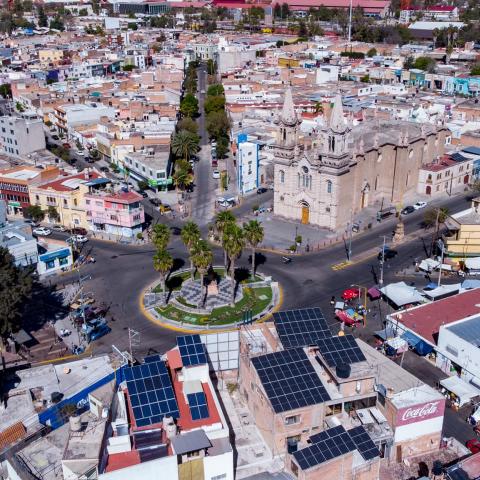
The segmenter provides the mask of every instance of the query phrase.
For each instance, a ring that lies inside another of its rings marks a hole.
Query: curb
[[[92,343],[90,343],[83,353],[78,355],[73,355],[75,354],[68,355],[54,359],[48,360],[44,360],[37,362],[32,363],[32,365],[38,365],[51,364],[61,362],[65,360],[76,359],[80,359],[88,356],[92,353],[93,349],[93,347]]]
[[[150,312],[143,303],[143,299],[145,294],[156,281],[152,282],[143,289],[141,291],[138,297],[138,301],[141,312],[149,321],[163,328],[181,333],[194,334],[200,334],[221,333],[238,330],[240,325],[234,325],[230,327],[210,329],[194,329],[186,327],[182,327],[163,322]],[[272,317],[274,313],[279,310],[283,303],[283,290],[279,282],[277,282],[279,295],[278,301],[268,313],[252,323],[262,323]]]

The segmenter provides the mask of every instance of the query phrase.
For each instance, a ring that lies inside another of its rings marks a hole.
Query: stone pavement
[[[232,293],[232,287],[231,280],[227,278],[222,278],[218,284],[218,293],[214,295],[207,295],[204,307],[203,308],[210,311],[216,308],[230,304]],[[184,298],[186,302],[192,305],[198,305],[202,306],[205,290],[201,288],[200,280],[194,282],[190,281],[183,282],[181,290],[180,296]],[[237,302],[243,298],[242,288],[239,284],[235,293],[235,300]]]

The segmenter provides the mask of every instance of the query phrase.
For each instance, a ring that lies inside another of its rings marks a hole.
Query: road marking
[[[332,270],[337,271],[346,268],[352,264],[353,263],[349,261],[345,261],[331,266]]]
[[[331,269],[335,271],[341,270],[360,263],[377,256],[376,250],[375,252],[369,254],[356,259],[357,260],[351,261],[344,261],[340,263],[332,265]]]

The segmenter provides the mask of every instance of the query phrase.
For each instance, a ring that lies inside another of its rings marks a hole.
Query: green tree
[[[0,85],[0,95],[4,98],[12,98],[12,95],[11,84],[5,83]]]
[[[255,276],[255,261],[256,249],[261,242],[263,241],[264,237],[264,230],[261,224],[256,220],[251,220],[247,223],[244,223],[243,228],[244,236],[247,243],[251,248],[252,252],[251,257],[252,255],[251,263],[252,261],[251,272],[252,278],[256,277]]]
[[[221,239],[223,245],[223,235],[228,225],[233,223],[234,224],[236,220],[235,216],[228,210],[225,210],[217,213],[215,220],[215,229],[219,238]],[[227,253],[224,248],[224,266],[227,270],[227,263],[228,259],[227,257]]]
[[[19,112],[24,112],[25,110],[25,109],[21,102],[17,101],[15,105],[15,109]]]
[[[162,287],[163,295],[163,303],[166,304],[166,278],[168,274],[171,270],[173,266],[173,258],[170,254],[166,249],[158,249],[153,258],[153,264],[154,268],[160,275]]]
[[[213,84],[208,87],[207,94],[209,96],[217,96],[224,95],[224,89],[223,85],[219,84]]]
[[[92,0],[91,5],[92,3],[92,8],[93,12],[95,15],[99,15],[100,11],[100,0]]]
[[[435,71],[436,63],[434,59],[429,57],[418,57],[415,61],[413,66],[415,69],[419,69],[427,72],[432,73]]]
[[[54,221],[59,221],[60,217],[60,216],[55,206],[49,206],[47,210],[47,215],[49,218],[50,219]]]
[[[173,152],[177,158],[181,158],[188,161],[190,157],[199,151],[199,143],[198,136],[186,130],[182,130],[175,134],[171,143],[171,148]]]
[[[136,68],[135,65],[131,64],[125,64],[127,65],[123,65],[122,70],[126,72],[130,72],[134,70]]]
[[[223,233],[223,247],[230,261],[230,270],[232,295],[231,298],[231,305],[233,308],[235,301],[235,261],[241,254],[245,244],[244,230],[235,223],[229,223],[226,227]]]
[[[186,222],[181,231],[181,237],[184,244],[189,252],[190,256],[191,279],[194,280],[194,267],[192,255],[192,250],[194,246],[200,239],[200,229],[196,223],[192,221]]]
[[[204,104],[204,109],[207,115],[212,112],[220,111],[224,110],[225,104],[225,98],[222,94],[217,96],[207,96],[207,97]]]
[[[23,215],[24,217],[32,220],[35,222],[39,222],[43,220],[45,216],[45,212],[43,211],[39,205],[28,205],[30,206],[24,208],[23,211]]]
[[[83,8],[79,10],[78,15],[82,17],[88,16],[88,10],[85,8]]]
[[[198,101],[192,93],[187,93],[180,103],[180,110],[183,115],[191,118],[198,115]]]
[[[50,22],[49,28],[61,31],[64,31],[65,29],[64,22],[60,16],[58,15],[57,14]]]
[[[278,3],[276,3],[274,7],[274,12],[273,10],[274,16],[274,18],[280,18],[282,15],[282,8],[280,4]]]
[[[173,182],[178,192],[179,191],[183,191],[190,187],[193,183],[194,179],[193,175],[190,170],[190,165],[186,162],[188,166],[182,165],[182,162],[177,162],[181,164],[176,167],[175,172],[173,176]]]
[[[403,67],[404,69],[409,70],[415,67],[414,66],[415,61],[413,57],[414,56],[407,56],[404,62]]]
[[[470,75],[475,76],[480,76],[480,64],[476,64],[471,68]]]
[[[217,73],[217,66],[215,62],[211,59],[208,59],[207,62],[207,74],[209,75],[213,75]]]
[[[143,191],[148,189],[149,187],[149,185],[147,181],[140,181],[137,183],[140,191]]]
[[[302,20],[301,20],[298,25],[298,36],[301,38],[306,38],[308,35],[308,31],[305,22]]]
[[[374,47],[370,48],[367,52],[367,57],[373,57],[377,55],[377,51],[376,48],[372,48]]]
[[[284,19],[288,18],[290,11],[290,9],[288,3],[283,3],[281,6],[281,18]]]
[[[170,240],[171,233],[169,227],[164,224],[157,223],[153,228],[152,233],[152,242],[158,251],[162,250],[166,250],[168,244]]]
[[[136,22],[128,22],[127,24],[127,28],[134,31],[138,30],[138,26]]]
[[[217,145],[216,150],[218,158],[224,158],[227,154],[229,151],[229,141],[227,137],[223,136],[222,136],[217,139]]]
[[[424,215],[423,224],[427,227],[443,224],[449,216],[449,212],[447,208],[432,208],[425,211]],[[437,214],[438,216],[438,224],[437,223]]]
[[[39,5],[37,9],[38,26],[43,28],[48,26],[48,18],[46,14],[42,5]]]
[[[206,118],[206,128],[208,133],[211,138],[217,139],[223,136],[227,136],[230,127],[230,123],[227,116],[225,111],[216,111],[208,114]]]
[[[204,278],[213,260],[213,254],[211,248],[205,240],[199,239],[193,247],[191,254],[191,259],[194,266],[197,270],[199,272],[201,285],[201,290],[202,294],[200,298],[205,299],[204,290]],[[201,305],[196,305],[199,307]]]
[[[198,132],[198,125],[192,118],[188,117],[185,117],[178,121],[177,126],[177,131],[181,131],[184,130],[189,132],[197,136]]]
[[[6,248],[0,247],[0,338],[5,339],[13,331],[20,327],[22,308],[25,302],[29,298],[32,288],[32,277],[30,271],[16,266],[14,262],[14,258]]]

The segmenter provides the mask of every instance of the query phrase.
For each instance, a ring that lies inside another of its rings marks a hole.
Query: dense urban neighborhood
[[[123,0],[6,0],[0,6],[0,478],[7,480],[469,480],[480,479],[480,4],[473,0]]]

